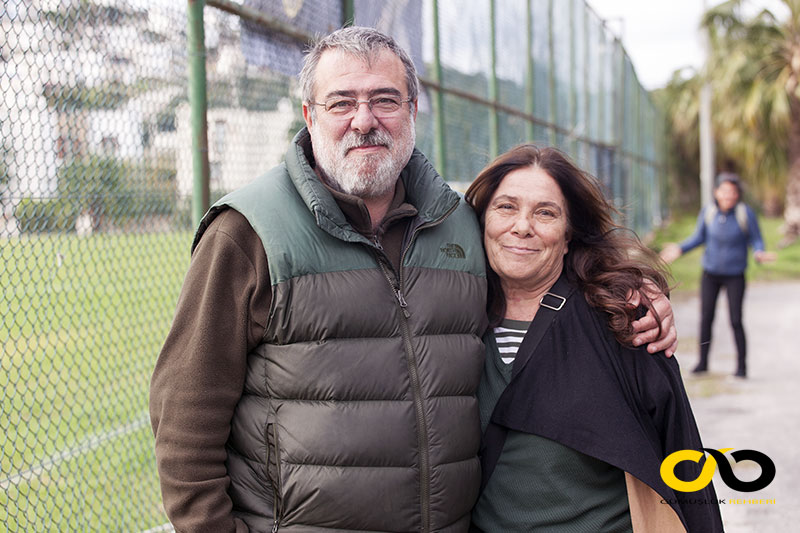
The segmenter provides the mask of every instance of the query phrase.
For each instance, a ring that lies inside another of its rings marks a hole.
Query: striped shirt
[[[523,321],[504,319],[498,327],[495,327],[493,331],[501,359],[504,363],[509,365],[513,364],[515,357],[525,335],[531,323],[530,321]]]

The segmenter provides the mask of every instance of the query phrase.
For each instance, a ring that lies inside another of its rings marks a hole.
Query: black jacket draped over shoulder
[[[715,491],[711,483],[702,490],[690,493],[677,492],[665,484],[660,475],[660,466],[664,458],[676,451],[684,449],[702,450],[703,446],[683,384],[676,357],[668,358],[662,352],[650,355],[644,348],[634,348],[621,345],[610,330],[604,313],[589,306],[581,292],[563,275],[553,288],[572,294],[559,311],[539,312],[527,335],[531,335],[536,320],[548,320],[551,313],[555,316],[538,344],[524,353],[526,342],[519,349],[511,381],[497,402],[485,435],[482,456],[498,456],[505,439],[496,437],[509,430],[540,435],[615,466],[644,482],[663,498],[662,503],[671,505],[689,532],[720,533],[723,528]],[[699,476],[702,464],[685,461],[678,463],[675,473],[680,480],[692,481]]]

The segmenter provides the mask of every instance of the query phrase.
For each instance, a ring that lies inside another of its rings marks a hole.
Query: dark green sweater
[[[568,533],[599,532],[632,532],[624,475],[620,469],[546,438],[531,434],[509,431],[502,453],[487,485],[473,511],[473,525],[486,532],[532,531]],[[512,364],[502,363],[493,333],[483,337],[487,341],[485,369],[479,392],[482,431],[486,429],[498,398],[510,381]]]

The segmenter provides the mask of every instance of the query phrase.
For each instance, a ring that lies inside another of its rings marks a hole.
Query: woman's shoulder
[[[675,358],[667,358],[663,351],[652,354],[647,351],[646,346],[636,347],[619,342],[610,327],[608,321],[608,313],[601,309],[592,306],[581,291],[576,289],[569,299],[569,304],[563,308],[567,311],[562,320],[565,332],[575,338],[576,332],[591,342],[591,351],[612,357],[627,368],[632,373],[638,376],[647,375],[651,379],[656,379],[656,375],[668,377],[668,381],[672,381],[675,374],[679,372]],[[644,315],[647,309],[642,305],[639,310],[640,317]]]

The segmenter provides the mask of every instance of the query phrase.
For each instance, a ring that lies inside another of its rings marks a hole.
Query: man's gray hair
[[[373,28],[354,26],[337,30],[318,41],[309,51],[304,60],[304,64],[299,77],[303,102],[308,103],[313,101],[314,97],[316,68],[324,51],[331,49],[339,50],[362,59],[369,63],[381,50],[388,50],[394,53],[401,61],[405,67],[408,98],[415,102],[418,98],[419,85],[415,67],[409,55],[396,42],[393,38]]]

